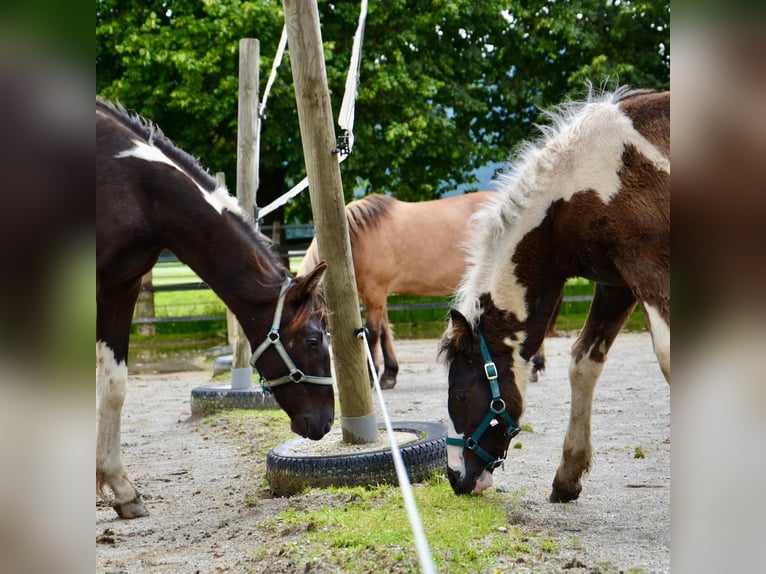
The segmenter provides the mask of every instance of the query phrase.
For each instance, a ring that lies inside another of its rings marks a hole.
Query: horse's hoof
[[[568,487],[558,486],[554,483],[553,489],[548,500],[553,503],[563,503],[570,502],[578,498],[582,489],[581,484],[575,484]]]
[[[134,499],[124,503],[113,503],[113,507],[120,518],[127,519],[132,519],[142,517],[148,515],[148,512],[142,501],[141,496],[139,495]]]
[[[380,385],[381,389],[386,390],[394,388],[397,382],[395,377],[383,377],[380,381]]]

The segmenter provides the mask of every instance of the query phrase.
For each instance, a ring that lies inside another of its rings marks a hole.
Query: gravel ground
[[[546,502],[559,458],[568,416],[569,394],[567,374],[571,335],[546,340],[547,370],[538,383],[529,385],[526,413],[521,422],[533,428],[513,440],[523,447],[509,450],[509,462],[495,472],[495,484],[509,489],[503,497],[510,523],[562,540],[564,549],[548,561],[523,565],[499,562],[497,572],[670,572],[670,392],[655,361],[649,335],[624,333],[616,340],[595,395],[593,423],[594,458],[591,473],[585,477],[580,500],[563,505]],[[111,508],[96,502],[96,571],[100,573],[179,572],[293,572],[296,565],[256,559],[253,549],[281,535],[262,528],[261,523],[295,504],[290,498],[251,497],[265,470],[265,456],[249,461],[257,476],[252,476],[242,463],[244,446],[224,437],[214,428],[190,417],[189,399],[192,388],[210,384],[210,371],[132,375],[123,412],[123,455],[127,470],[147,499],[150,516],[130,521],[119,520]],[[397,388],[384,393],[391,419],[447,423],[445,368],[435,364],[437,340],[396,341],[401,367]],[[301,499],[301,505],[321,507],[329,502],[322,492]],[[635,459],[637,447],[646,455]],[[331,568],[310,571],[335,572]]]

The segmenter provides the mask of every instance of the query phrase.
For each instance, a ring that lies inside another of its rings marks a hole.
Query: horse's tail
[[[299,268],[297,272],[297,276],[302,276],[306,275],[312,271],[320,261],[319,260],[319,256],[316,238],[313,238],[306,252]]]

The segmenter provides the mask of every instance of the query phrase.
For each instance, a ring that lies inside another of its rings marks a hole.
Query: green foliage
[[[601,0],[549,2],[451,0],[426,3],[407,0],[370,3],[365,33],[356,111],[354,155],[342,165],[347,201],[356,193],[389,192],[404,200],[433,199],[463,184],[473,184],[473,169],[507,159],[516,144],[532,134],[531,123],[540,119],[538,109],[581,94],[586,80],[597,86],[623,84],[661,89],[669,87],[669,2]],[[281,3],[213,0],[98,0],[96,6],[96,51],[97,92],[153,119],[179,146],[200,157],[212,171],[225,171],[230,189],[235,189],[238,52],[239,38],[258,37],[261,48],[260,86],[265,86],[283,24]],[[288,53],[270,96],[262,133],[259,204],[263,206],[299,180],[304,172]],[[340,108],[359,6],[358,1],[319,2],[328,79],[335,115]],[[282,219],[287,222],[311,219],[307,194],[289,204]]]

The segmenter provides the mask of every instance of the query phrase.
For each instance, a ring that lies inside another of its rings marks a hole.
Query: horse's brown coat
[[[590,423],[593,392],[611,344],[638,301],[645,311],[662,371],[669,380],[670,289],[669,94],[621,91],[571,105],[552,115],[554,127],[545,129],[545,139],[537,146],[528,146],[495,202],[476,214],[487,226],[473,247],[472,262],[457,298],[458,306],[444,340],[444,354],[450,366],[450,414],[456,430],[468,437],[485,414],[489,393],[481,368],[483,361],[476,342],[476,331],[481,330],[494,360],[501,365],[499,383],[510,412],[522,412],[529,361],[541,344],[567,277],[580,276],[593,280],[597,286],[587,320],[572,350],[570,381],[572,396],[570,422],[550,500],[569,501],[579,496],[581,475],[589,468],[591,458]],[[489,484],[483,462],[466,448],[462,468],[449,469],[455,492],[469,492],[479,483],[484,487]],[[483,448],[498,457],[509,444],[501,429],[490,429],[481,442]]]

